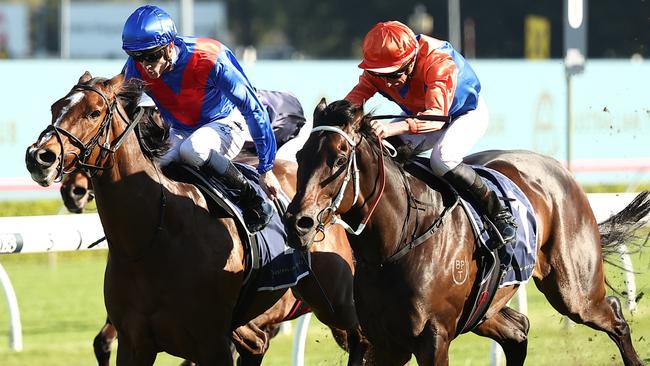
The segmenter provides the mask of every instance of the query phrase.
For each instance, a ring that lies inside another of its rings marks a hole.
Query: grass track
[[[64,253],[0,255],[0,262],[8,272],[18,296],[23,326],[24,350],[18,353],[8,350],[8,315],[5,301],[0,301],[0,366],[35,365],[93,365],[92,339],[103,324],[105,314],[102,298],[102,284],[106,251]],[[531,283],[528,287],[529,315],[531,325],[527,365],[622,365],[617,349],[607,336],[584,326],[566,326],[561,316],[554,311]],[[327,329],[316,321],[312,321],[307,342],[306,365],[345,365],[346,356],[335,344]],[[451,344],[450,365],[489,365],[490,342],[472,334],[462,336]],[[646,363],[650,363],[650,301],[646,296],[640,298],[638,311],[632,317],[626,310],[625,315],[631,324],[633,340],[637,350]],[[263,365],[283,366],[290,365],[292,336],[280,334],[274,341]],[[638,293],[647,294],[650,289],[650,249],[633,256],[636,271],[641,272],[636,277]],[[56,213],[60,206],[52,203],[42,205],[24,204],[12,209],[0,205],[0,215],[14,215],[30,210],[39,214]],[[156,365],[178,365],[178,359],[162,354],[158,358]],[[621,288],[623,280],[616,269],[608,268],[608,277]]]

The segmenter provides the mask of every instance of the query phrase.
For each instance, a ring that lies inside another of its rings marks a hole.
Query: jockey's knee
[[[181,142],[179,149],[179,153],[181,161],[186,164],[194,167],[199,168],[208,160],[209,156],[209,151],[203,152],[197,149],[195,145],[191,139]]]
[[[441,177],[454,168],[462,161],[458,159],[453,157],[446,156],[442,150],[438,146],[432,150],[430,161],[430,166],[432,170],[435,175]]]
[[[159,158],[158,159],[159,164],[162,168],[168,165],[173,162],[180,160],[178,150],[172,149],[169,150],[169,151]]]

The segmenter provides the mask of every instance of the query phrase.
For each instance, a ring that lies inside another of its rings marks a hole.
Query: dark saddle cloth
[[[247,268],[245,283],[250,283],[256,291],[275,290],[290,287],[294,285],[309,273],[309,253],[302,253],[291,248],[286,245],[287,237],[282,220],[283,213],[288,203],[285,198],[280,198],[276,201],[274,213],[270,222],[263,230],[253,233],[249,233],[244,222],[242,211],[234,202],[238,202],[238,192],[227,187],[216,177],[211,176],[200,170],[181,164],[171,163],[165,170],[165,174],[176,180],[194,184],[200,189],[208,201],[211,210],[218,210],[223,211],[235,220],[246,248]],[[235,162],[234,164],[251,183],[258,193],[268,201],[268,197],[259,186],[259,175],[251,166]]]

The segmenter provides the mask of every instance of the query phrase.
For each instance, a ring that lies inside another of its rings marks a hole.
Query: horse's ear
[[[326,99],[325,98],[321,98],[320,102],[319,102],[314,111],[313,121],[314,125],[316,125],[318,120],[319,121],[322,119],[324,110],[326,109],[327,105]]]
[[[92,75],[87,71],[85,71],[83,75],[79,78],[78,83],[79,84],[83,84],[87,82],[92,79]]]
[[[124,74],[120,73],[111,79],[107,80],[106,85],[113,89],[117,91],[120,88],[124,81]]]
[[[352,122],[353,131],[354,130],[359,130],[364,120],[364,109],[363,104],[360,106],[355,108],[354,113],[354,118]]]

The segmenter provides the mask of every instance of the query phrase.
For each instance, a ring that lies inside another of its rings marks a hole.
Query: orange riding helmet
[[[415,35],[413,31],[405,25],[397,21],[389,21],[376,24],[368,33],[365,37],[363,43],[363,60],[358,66],[362,69],[379,73],[390,73],[396,71],[416,55],[418,43]]]

